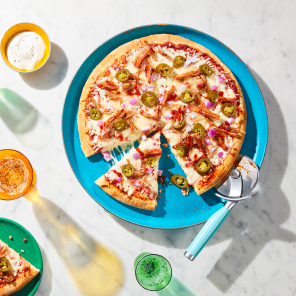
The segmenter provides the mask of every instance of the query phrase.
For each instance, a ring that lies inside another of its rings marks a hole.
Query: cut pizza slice
[[[193,186],[197,194],[201,194],[220,183],[224,176],[230,169],[239,152],[240,145],[244,135],[242,131],[231,127],[217,114],[208,110],[202,104],[196,107],[194,106],[187,107],[183,105],[172,105],[164,108],[162,120],[167,122],[162,131],[170,145],[173,153],[186,175],[189,184]],[[183,189],[183,194],[186,194]]]
[[[132,148],[125,157],[124,157],[117,163],[105,174],[96,181],[95,183],[99,186],[112,197],[126,204],[139,208],[147,210],[155,210],[157,203],[158,189],[158,185],[157,181],[159,161],[162,151],[160,147],[160,131],[153,136],[142,141],[138,148]]]
[[[5,243],[0,239],[0,295],[3,296],[9,295],[19,290],[29,283],[40,271],[35,267],[18,253],[11,248]]]

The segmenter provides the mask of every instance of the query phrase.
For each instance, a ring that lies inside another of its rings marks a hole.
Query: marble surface
[[[296,200],[294,195],[296,167],[296,133],[296,102],[294,98],[296,76],[295,1],[264,0],[258,1],[197,1],[153,0],[149,1],[81,0],[23,1],[1,1],[0,20],[0,36],[12,25],[25,21],[36,23],[46,30],[52,42],[52,51],[49,61],[42,69],[31,74],[17,74],[0,62],[0,149],[7,148],[17,149],[29,157],[37,173],[37,188],[29,197],[10,202],[0,201],[0,216],[17,221],[31,231],[40,245],[44,260],[44,276],[36,296],[80,295],[91,296],[130,295],[134,296],[156,294],[142,289],[134,279],[133,260],[140,252],[147,251],[163,254],[171,262],[175,276],[172,295],[270,295],[296,295],[295,259],[296,237]],[[181,230],[164,231],[141,228],[111,216],[91,199],[77,181],[69,165],[64,151],[61,132],[61,117],[65,94],[73,76],[86,57],[102,42],[123,30],[151,23],[174,23],[199,29],[219,39],[236,52],[248,65],[255,76],[265,97],[269,120],[269,142],[265,160],[262,166],[257,198],[237,207],[195,261],[191,262],[182,255],[201,227],[197,226]],[[20,95],[16,101],[14,117],[8,116],[4,98],[10,90]]]

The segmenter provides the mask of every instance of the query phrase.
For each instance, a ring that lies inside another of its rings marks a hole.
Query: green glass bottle
[[[134,263],[136,278],[139,284],[144,288],[151,291],[158,291],[166,287],[169,283],[172,277],[172,270],[169,262],[163,257],[159,255],[146,252],[141,254],[136,258]]]

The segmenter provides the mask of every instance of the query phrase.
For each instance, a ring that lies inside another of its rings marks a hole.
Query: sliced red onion
[[[105,160],[108,162],[112,159],[109,152],[107,151],[106,151],[102,153]]]
[[[209,108],[213,107],[213,103],[208,100],[205,100],[205,105],[208,109]]]
[[[212,138],[215,136],[215,129],[211,129],[208,131],[208,135],[211,139]]]
[[[150,127],[144,127],[140,130],[143,132],[149,131],[150,129]]]
[[[134,184],[135,186],[140,187],[142,185],[138,182],[140,181],[136,181]]]
[[[150,174],[153,172],[153,168],[149,167],[149,169],[148,167],[146,171],[149,175]]]
[[[219,82],[223,82],[225,80],[224,77],[220,76],[218,76],[218,80]]]
[[[118,177],[117,180],[117,182],[121,182],[122,178],[120,177]]]
[[[172,118],[173,116],[174,115],[170,112],[167,112],[164,117],[168,120]]]
[[[156,143],[155,142],[152,144],[156,146]]]
[[[126,104],[124,103],[123,102],[123,107],[126,108]]]
[[[217,90],[217,85],[212,85],[211,88],[211,90]]]
[[[133,156],[135,159],[139,159],[140,158],[140,154],[137,152],[133,154]]]
[[[210,148],[210,152],[213,153],[216,151],[217,147],[214,146]]]
[[[158,176],[161,176],[163,174],[163,170],[158,170]]]
[[[223,155],[223,152],[218,152],[218,154],[217,154],[220,159]]]
[[[193,118],[195,118],[197,115],[197,113],[193,111],[192,111],[188,114]]]
[[[143,141],[147,140],[147,136],[146,135],[142,135],[142,139]]]
[[[164,98],[162,95],[159,97],[159,102],[162,103]]]
[[[138,101],[134,98],[133,98],[128,102],[132,105],[135,105],[137,102]]]
[[[147,87],[147,91],[154,91],[154,86],[152,85],[148,85]]]
[[[159,92],[162,96],[163,95],[166,93],[166,90],[162,85],[159,90]]]
[[[212,142],[208,139],[206,139],[205,142],[206,145],[210,145],[211,143]]]
[[[104,123],[104,122],[100,120],[97,122],[97,126],[99,126],[99,127],[103,125]]]
[[[107,107],[108,110],[113,111],[115,108],[113,106],[109,105]]]
[[[141,89],[144,91],[148,90],[147,89],[147,85],[143,84],[145,85],[142,85]]]
[[[179,88],[180,91],[183,91],[187,88],[186,85],[182,84],[181,85]]]
[[[151,80],[154,81],[156,81],[157,77],[155,74],[152,74],[151,76]]]
[[[188,57],[184,64],[185,69],[186,68],[191,64],[196,63],[198,61],[196,57]]]
[[[189,156],[188,161],[192,161],[192,160]]]
[[[226,121],[230,124],[233,123],[234,119],[233,117],[229,117]]]

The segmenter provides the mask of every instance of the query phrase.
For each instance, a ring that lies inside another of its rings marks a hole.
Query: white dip
[[[23,32],[16,35],[11,39],[8,45],[7,50],[7,56],[10,63],[14,66],[19,69],[31,70],[34,69],[37,64],[43,59],[45,52],[46,48],[43,39],[36,32]]]

